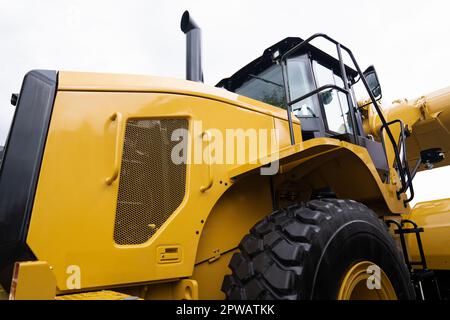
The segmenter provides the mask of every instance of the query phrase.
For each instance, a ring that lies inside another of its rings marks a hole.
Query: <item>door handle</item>
[[[121,113],[120,112],[116,112],[110,116],[108,120],[109,121],[118,123],[117,124],[117,128],[116,132],[115,143],[114,166],[112,175],[105,180],[106,184],[110,185],[117,179],[119,174],[120,160],[120,141],[123,121],[123,117]]]

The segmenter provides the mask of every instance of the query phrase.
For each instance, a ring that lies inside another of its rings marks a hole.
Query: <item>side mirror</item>
[[[377,100],[381,99],[382,95],[381,86],[374,66],[370,66],[365,70],[363,74],[369,86],[369,87],[373,94],[376,100]]]

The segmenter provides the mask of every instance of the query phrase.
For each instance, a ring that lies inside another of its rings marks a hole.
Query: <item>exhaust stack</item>
[[[193,19],[190,15],[188,11],[185,11],[182,16],[181,23],[181,29],[186,35],[186,79],[198,82],[203,82],[202,58],[201,55],[201,30]]]

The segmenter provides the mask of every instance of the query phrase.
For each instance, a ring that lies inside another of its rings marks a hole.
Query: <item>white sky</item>
[[[288,36],[306,37],[317,32],[327,33],[352,49],[363,69],[372,63],[376,66],[382,86],[386,104],[397,98],[412,98],[450,85],[450,21],[449,17],[450,3],[442,0],[376,1],[349,0],[331,1],[299,1],[231,0],[223,1],[199,0],[169,1],[129,0],[125,1],[83,0],[73,1],[51,0],[38,1],[28,0],[0,0],[0,146],[5,141],[13,113],[9,100],[12,92],[19,92],[23,74],[32,69],[48,69],[147,74],[183,78],[185,71],[185,38],[179,28],[181,14],[187,8],[202,28],[205,82],[212,85],[231,74],[261,54],[265,48]],[[450,188],[445,183],[450,180],[450,167],[419,174],[415,179],[416,201],[450,197]]]

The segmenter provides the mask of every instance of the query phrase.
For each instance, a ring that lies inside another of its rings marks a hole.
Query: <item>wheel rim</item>
[[[348,269],[341,283],[337,299],[340,300],[397,300],[396,294],[391,282],[383,270],[379,267],[379,286],[372,287],[372,289],[369,288],[368,282],[373,283],[372,281],[376,276],[367,271],[377,265],[369,261],[363,261],[357,263]],[[372,277],[370,281],[368,277]]]

